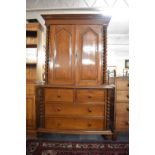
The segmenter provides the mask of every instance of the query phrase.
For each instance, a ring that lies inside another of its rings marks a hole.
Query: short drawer
[[[106,90],[77,90],[76,99],[78,103],[104,103],[106,100]]]
[[[128,90],[129,88],[129,80],[127,79],[116,79],[116,86],[117,90]]]
[[[129,115],[129,104],[125,103],[117,103],[116,106],[116,116],[128,117]]]
[[[46,104],[45,107],[45,115],[51,116],[54,115],[60,115],[77,116],[102,116],[102,118],[105,114],[105,105],[96,105],[80,104],[69,104],[63,105],[65,104]]]
[[[129,100],[129,91],[117,91],[116,94],[116,101],[119,102],[128,102]]]
[[[53,101],[57,101],[58,103],[58,101],[65,102],[73,102],[73,90],[71,89],[56,89],[46,88],[45,91],[45,102]]]
[[[129,129],[129,117],[116,117],[116,130],[125,131]]]
[[[68,118],[52,117],[54,118],[50,117],[46,117],[45,120],[45,127],[46,129],[57,130],[89,130],[87,131],[92,130],[101,130],[105,129],[105,123],[104,119],[94,119],[78,118]]]
[[[29,94],[34,95],[35,93],[35,85],[33,84],[27,84],[26,87],[26,94]]]

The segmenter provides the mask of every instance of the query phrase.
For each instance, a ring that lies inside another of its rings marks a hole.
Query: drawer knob
[[[88,127],[91,127],[93,125],[90,123],[88,123]]]
[[[129,111],[129,108],[125,109],[128,111]]]
[[[93,98],[91,97],[93,96],[88,96],[89,99]]]
[[[125,125],[129,125],[129,122],[125,122]]]
[[[62,124],[58,123],[57,122],[57,126],[60,126]]]
[[[127,98],[129,98],[129,95],[127,95]]]
[[[59,98],[62,96],[58,95],[56,96]]]
[[[88,108],[88,112],[92,112],[92,109]]]
[[[61,108],[57,108],[57,111],[61,111]]]
[[[129,87],[129,83],[128,82],[127,87]]]

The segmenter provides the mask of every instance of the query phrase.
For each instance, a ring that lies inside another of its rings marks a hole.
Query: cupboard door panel
[[[76,43],[77,60],[76,77],[76,81],[78,85],[96,85],[101,84],[102,80],[101,67],[102,69],[102,61],[101,57],[102,53],[102,39],[103,33],[102,26],[100,25],[77,25],[76,30],[76,34],[77,38]]]
[[[52,25],[50,28],[50,45],[49,49],[50,53],[49,70],[48,78],[49,84],[73,84],[74,82],[74,72],[73,74],[74,68],[74,43],[75,27],[72,25]]]

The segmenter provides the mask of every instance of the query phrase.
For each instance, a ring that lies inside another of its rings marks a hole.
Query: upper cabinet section
[[[93,14],[88,15],[86,14],[79,15],[73,14],[75,15],[43,15],[47,29],[46,42],[46,53],[45,76],[45,80],[46,84],[57,85],[66,85],[89,86],[98,86],[103,84],[104,79],[106,72],[106,57],[107,53],[106,46],[106,34],[107,26],[110,20],[110,17],[105,17],[101,15]]]

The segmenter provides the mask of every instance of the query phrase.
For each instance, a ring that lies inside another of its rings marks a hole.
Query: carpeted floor
[[[70,134],[43,134],[36,138],[28,137],[27,138],[27,145],[26,149],[27,151],[26,155],[128,155],[129,153],[129,138],[128,133],[122,133],[117,136],[117,141],[105,140],[103,136],[99,135],[78,135]]]
[[[27,140],[27,144],[26,155],[128,155],[129,153],[129,146],[128,142],[109,142],[111,141],[103,142],[72,142],[58,141],[44,140],[40,140],[36,139],[34,140],[30,139],[32,140]]]

